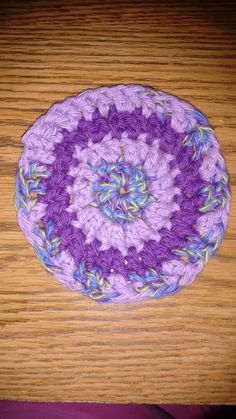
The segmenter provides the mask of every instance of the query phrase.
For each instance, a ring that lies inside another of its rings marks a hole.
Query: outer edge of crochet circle
[[[24,146],[16,176],[15,202],[19,224],[27,240],[33,247],[44,268],[62,284],[101,303],[123,303],[163,297],[173,294],[191,284],[220,246],[227,226],[231,198],[228,171],[213,129],[204,114],[190,103],[167,92],[138,84],[117,84],[86,89],[77,94],[56,102],[28,128],[21,138]]]

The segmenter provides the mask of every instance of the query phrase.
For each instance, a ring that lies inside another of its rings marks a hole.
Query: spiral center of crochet
[[[98,175],[98,180],[91,183],[94,199],[90,204],[101,209],[106,218],[123,225],[133,219],[141,216],[143,210],[150,203],[155,201],[154,197],[149,194],[148,187],[148,179],[144,172],[142,166],[133,166],[129,163],[123,160],[119,160],[110,164],[103,162],[99,165],[93,167],[93,171]]]

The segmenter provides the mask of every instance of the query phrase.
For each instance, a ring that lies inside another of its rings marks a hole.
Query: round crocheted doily
[[[159,298],[176,292],[191,283],[220,245],[227,223],[230,200],[230,193],[226,166],[213,130],[206,117],[189,103],[165,92],[155,90],[149,86],[129,84],[125,85],[104,86],[88,90],[55,104],[28,129],[22,138],[24,146],[17,173],[15,198],[19,223],[27,239],[34,248],[43,266],[61,283],[101,303],[135,301],[150,298]]]

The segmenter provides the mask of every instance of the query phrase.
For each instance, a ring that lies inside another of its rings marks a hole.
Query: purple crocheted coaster
[[[130,84],[90,89],[54,105],[29,128],[23,136],[24,150],[20,160],[17,174],[15,199],[19,223],[27,239],[34,248],[42,264],[59,282],[99,302],[129,302],[152,298],[159,298],[176,292],[191,283],[220,245],[227,224],[230,200],[227,170],[212,128],[203,114],[189,103],[162,91],[155,91],[152,87]]]

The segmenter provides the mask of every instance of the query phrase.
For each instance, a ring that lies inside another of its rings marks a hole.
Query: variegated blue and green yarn
[[[99,175],[99,178],[97,182],[92,182],[91,185],[93,191],[94,199],[90,204],[99,208],[109,220],[115,221],[123,225],[135,218],[139,217],[142,213],[142,209],[156,200],[148,192],[147,177],[144,173],[141,166],[137,166],[133,167],[128,163],[122,160],[107,165],[103,162],[98,166],[93,166],[93,171]]]
[[[50,176],[49,172],[41,167],[37,162],[31,162],[28,171],[25,171],[23,167],[20,167],[17,173],[16,180],[16,188],[15,201],[16,209],[22,208],[25,214],[28,214],[30,209],[37,201],[39,195],[43,195],[45,193],[45,189],[41,182],[41,180]]]

